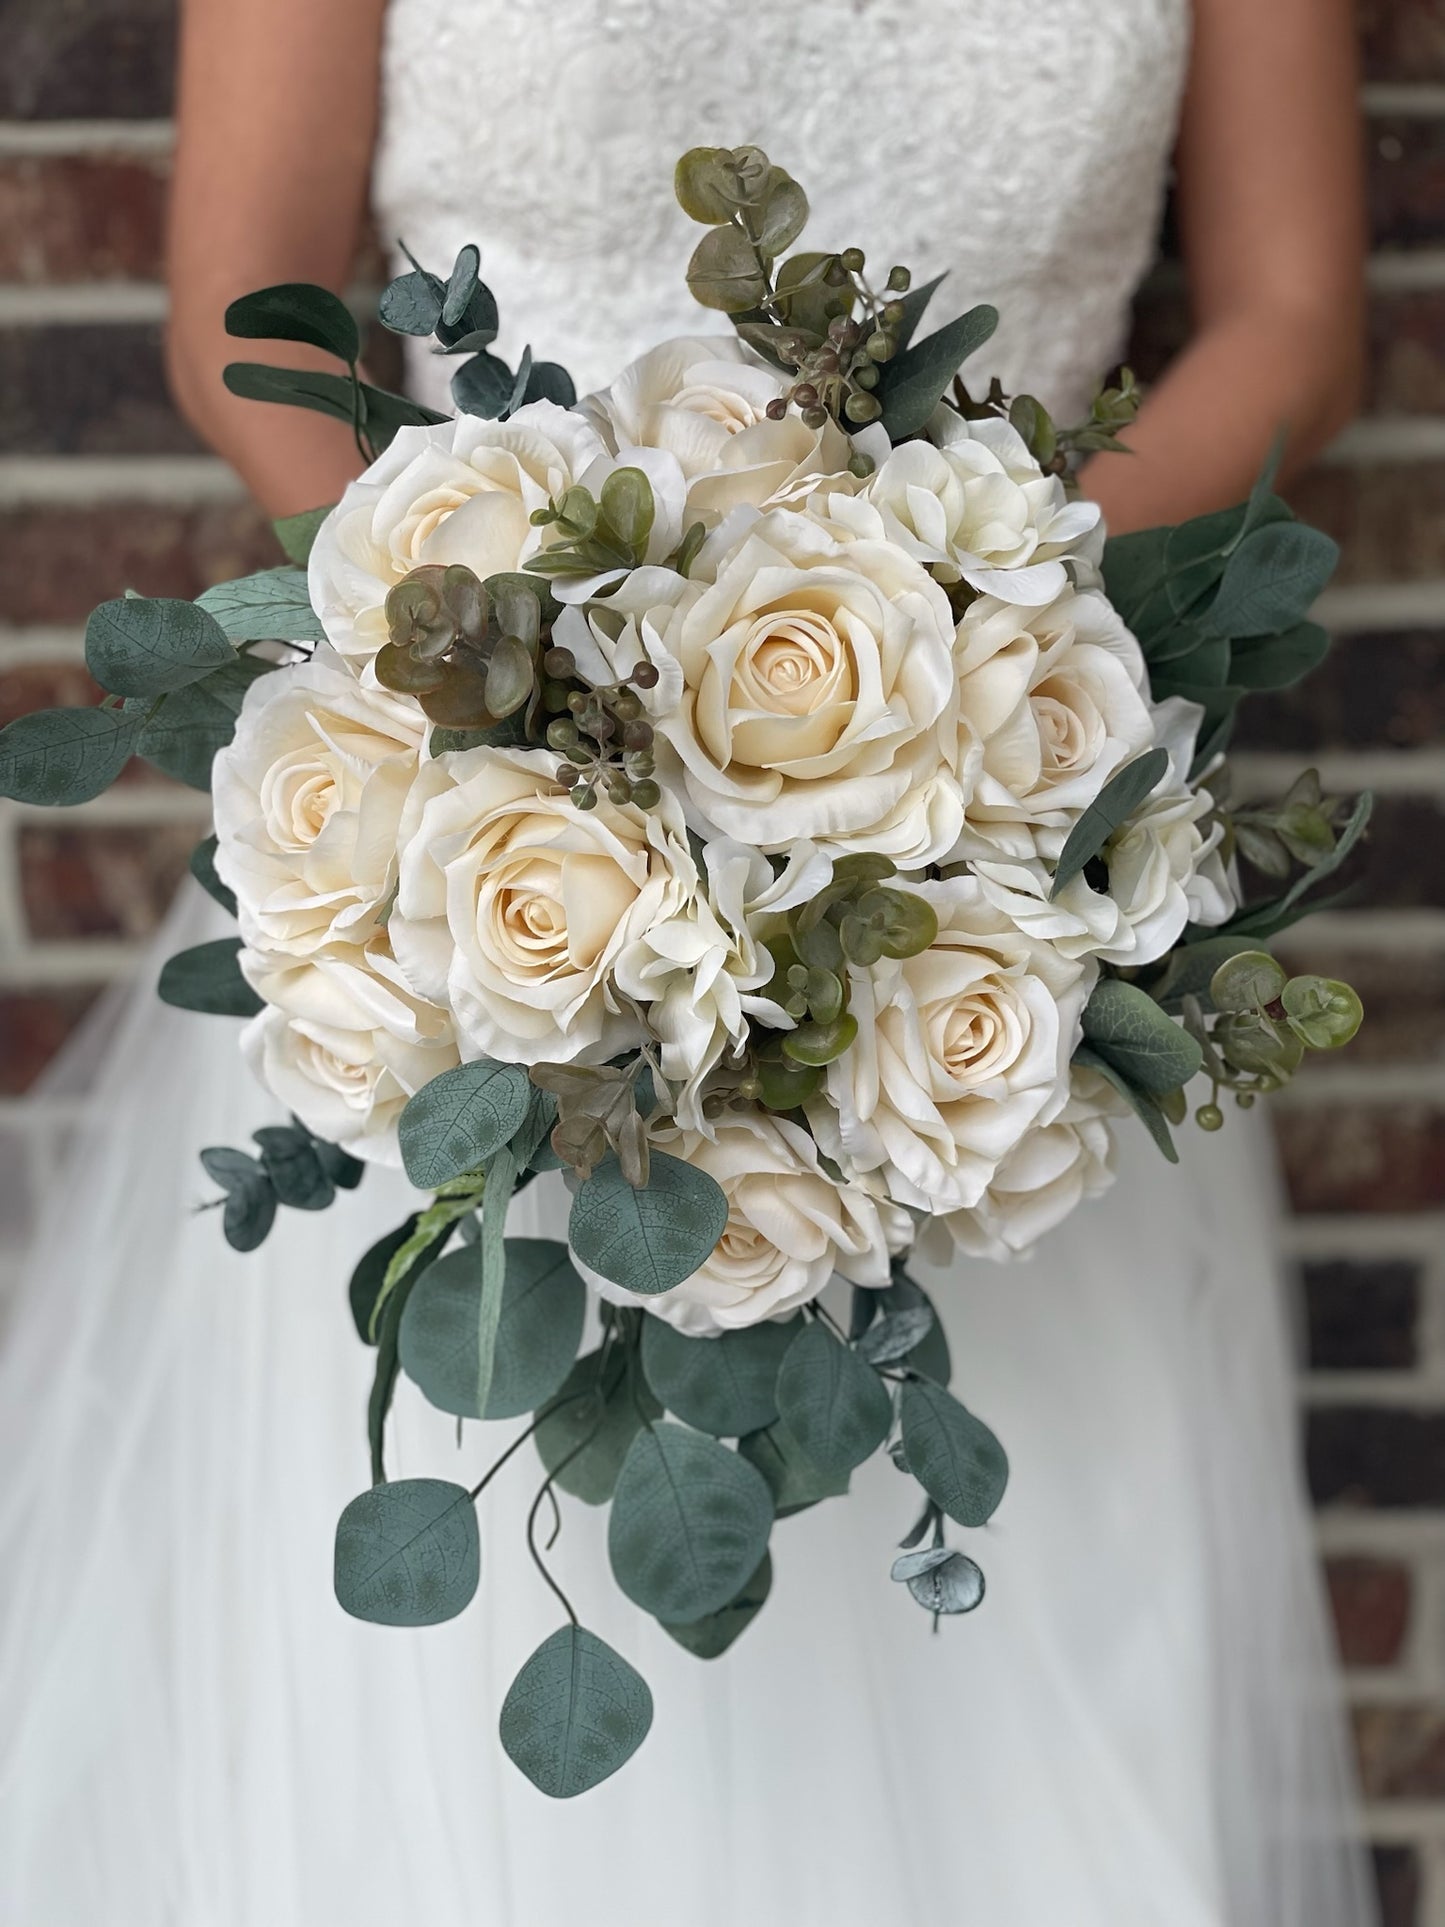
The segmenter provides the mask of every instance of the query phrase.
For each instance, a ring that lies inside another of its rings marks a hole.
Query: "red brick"
[[[140,502],[88,506],[43,506],[0,513],[0,552],[7,558],[3,596],[5,621],[16,625],[82,623],[96,604],[130,587],[149,595],[193,597],[207,586],[281,561],[281,553],[265,516],[249,502],[237,501],[185,508]]]
[[[0,159],[0,280],[29,284],[120,279],[159,280],[163,275],[165,198],[169,165],[168,156],[129,157],[119,154]]]
[[[1445,633],[1445,629],[1338,636],[1325,662],[1301,684],[1275,693],[1253,693],[1241,706],[1235,741],[1240,747],[1311,752],[1322,749],[1425,749],[1445,739]]]
[[[152,933],[164,915],[201,831],[197,827],[172,824],[69,828],[49,822],[22,824],[18,837],[22,901],[30,936],[35,942],[105,936],[138,939]]]
[[[1320,467],[1291,487],[1288,496],[1299,517],[1329,532],[1342,546],[1339,583],[1384,582],[1436,577],[1445,573],[1445,462],[1402,462]]]
[[[1445,1800],[1445,1709],[1427,1705],[1361,1707],[1355,1714],[1355,1733],[1362,1788],[1367,1800]]]
[[[163,117],[170,112],[174,70],[175,0],[6,0],[5,59],[0,65],[0,116],[17,118],[144,119]]]
[[[1352,1668],[1381,1667],[1395,1664],[1400,1657],[1410,1617],[1411,1576],[1408,1568],[1397,1561],[1360,1557],[1339,1557],[1326,1561],[1326,1581],[1342,1663]]]
[[[0,1095],[17,1096],[29,1090],[74,1029],[98,993],[96,987],[79,987],[57,992],[13,991],[0,993]]]
[[[1389,116],[1371,122],[1367,140],[1367,177],[1371,235],[1376,246],[1395,248],[1437,245],[1445,238],[1445,122],[1439,119]]]
[[[1445,1112],[1420,1102],[1383,1105],[1333,1103],[1318,1110],[1277,1107],[1273,1115],[1291,1200],[1296,1211],[1313,1213],[1408,1212],[1437,1210],[1445,1206]]]
[[[1420,1264],[1400,1259],[1312,1260],[1301,1267],[1310,1367],[1315,1370],[1348,1371],[1406,1370],[1418,1361],[1417,1329],[1420,1294]]]
[[[1445,81],[1445,0],[1358,0],[1357,13],[1365,78],[1375,81]]]
[[[1445,1501],[1445,1410],[1362,1404],[1351,1406],[1319,1405],[1311,1408],[1306,1419],[1306,1460],[1311,1492],[1317,1504],[1336,1504],[1383,1510],[1438,1510]]]
[[[74,325],[20,325],[0,329],[0,454],[157,454],[196,453],[201,446],[172,403],[167,386],[160,324],[92,324]]]

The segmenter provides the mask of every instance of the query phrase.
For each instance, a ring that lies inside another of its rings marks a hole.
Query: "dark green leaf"
[[[366,1165],[334,1143],[318,1138],[311,1134],[313,1147],[324,1171],[338,1189],[353,1190],[358,1187],[365,1173]]]
[[[941,1387],[926,1380],[909,1380],[901,1390],[899,1410],[902,1440],[910,1471],[937,1505],[960,1525],[983,1526],[996,1510],[1007,1484],[1008,1464],[1003,1448],[991,1430]]]
[[[386,1270],[392,1258],[414,1231],[418,1217],[414,1212],[399,1226],[372,1245],[357,1263],[350,1278],[348,1297],[354,1324],[363,1343],[370,1345],[376,1342],[372,1332],[373,1313],[380,1294]]]
[[[903,319],[895,330],[896,352],[900,353],[908,347],[923,317],[929,301],[945,277],[941,274],[913,287],[905,294],[897,298],[904,311]]]
[[[1323,662],[1331,647],[1329,634],[1316,623],[1303,622],[1281,634],[1260,639],[1236,641],[1232,647],[1229,674],[1231,682],[1247,690],[1271,690],[1290,686],[1314,671]]]
[[[85,639],[87,668],[104,689],[125,697],[154,696],[193,683],[235,660],[235,651],[218,622],[202,608],[185,600],[124,597],[102,603],[88,619]]]
[[[774,1510],[767,1482],[753,1466],[716,1441],[664,1421],[636,1434],[617,1479],[609,1525],[609,1552],[613,1573],[625,1595],[662,1620],[686,1624],[718,1611],[732,1599],[754,1573],[766,1549]]]
[[[1073,1054],[1072,1063],[1081,1068],[1095,1071],[1106,1079],[1128,1102],[1138,1118],[1144,1123],[1159,1150],[1170,1163],[1179,1163],[1178,1154],[1165,1116],[1152,1096],[1129,1081],[1112,1062],[1085,1044],[1080,1044]]]
[[[1164,747],[1155,747],[1118,771],[1077,819],[1063,847],[1056,866],[1050,897],[1054,897],[1100,853],[1116,830],[1138,809],[1167,772],[1170,760]]]
[[[662,1409],[639,1376],[633,1384],[621,1354],[613,1352],[604,1375],[600,1350],[581,1357],[564,1382],[534,1435],[540,1458],[560,1488],[589,1504],[601,1505],[611,1498],[623,1460],[641,1425],[661,1417]]]
[[[485,1418],[502,1420],[535,1410],[555,1394],[575,1360],[585,1315],[586,1293],[562,1243],[534,1238],[506,1239],[506,1273]],[[479,1305],[483,1280],[479,1248],[472,1244],[432,1263],[411,1295],[399,1328],[399,1353],[402,1367],[434,1406],[462,1417],[477,1418]]]
[[[299,567],[306,566],[317,533],[336,505],[330,504],[276,519],[272,524],[280,546],[290,561]]]
[[[251,363],[231,363],[223,371],[223,382],[229,391],[245,399],[307,408],[349,424],[353,418],[353,384],[349,376]],[[409,399],[361,383],[365,426],[370,439],[379,450],[386,447],[400,426],[443,424],[450,418]]]
[[[781,1422],[825,1477],[842,1478],[874,1452],[888,1433],[893,1408],[887,1387],[872,1368],[817,1319],[798,1332],[782,1362],[775,1385]]]
[[[505,1752],[532,1783],[551,1798],[566,1799],[586,1792],[622,1767],[647,1737],[654,1712],[649,1688],[635,1669],[602,1640],[581,1626],[567,1625],[550,1636],[532,1655],[509,1689],[500,1715],[500,1737]]]
[[[1198,1043],[1144,991],[1117,978],[1103,978],[1096,986],[1083,1013],[1082,1035],[1096,1053],[1110,1061],[1133,1086],[1155,1096],[1179,1088],[1200,1071],[1202,1059]]]
[[[766,1602],[771,1589],[772,1571],[770,1556],[766,1552],[757,1570],[738,1594],[717,1612],[696,1621],[684,1623],[659,1622],[675,1641],[694,1656],[703,1659],[717,1658],[727,1651],[756,1616]]]
[[[1306,616],[1333,573],[1338,559],[1338,546],[1324,533],[1293,521],[1279,521],[1256,527],[1232,553],[1207,620],[1214,632],[1232,639],[1271,635],[1294,626]]]
[[[1147,643],[1150,625],[1141,618],[1157,597],[1160,617],[1165,624],[1173,623],[1173,607],[1164,593],[1169,542],[1176,532],[1169,528],[1155,528],[1107,538],[1102,563],[1107,594],[1125,624],[1134,631],[1143,646]]]
[[[1301,875],[1282,895],[1263,904],[1252,905],[1234,916],[1224,928],[1228,933],[1267,939],[1308,912],[1300,906],[1317,884],[1336,872],[1355,846],[1368,824],[1373,809],[1373,793],[1366,790],[1360,794],[1349,819],[1338,835],[1333,851]],[[1312,909],[1324,907],[1316,902]]]
[[[253,1135],[261,1151],[263,1166],[280,1203],[294,1209],[317,1210],[329,1207],[335,1197],[335,1186],[323,1167],[310,1134],[295,1126],[268,1126],[257,1130]]]
[[[17,718],[0,731],[0,796],[29,804],[51,807],[84,803],[103,792],[120,775],[135,748],[139,732],[139,719],[118,708],[62,708],[32,712]]]
[[[237,1251],[248,1252],[257,1248],[268,1234],[274,1221],[278,1200],[270,1183],[264,1180],[253,1185],[237,1188],[228,1194],[223,1210],[223,1232],[228,1243]]]
[[[235,896],[221,881],[215,869],[215,856],[219,841],[213,834],[196,845],[191,853],[188,864],[191,875],[212,898],[233,917],[236,913],[237,907]]]
[[[361,348],[356,323],[345,304],[331,291],[306,283],[289,283],[263,289],[232,302],[225,311],[225,331],[233,337],[291,341],[309,344],[354,364]]]
[[[882,425],[894,443],[922,432],[963,362],[993,335],[999,318],[995,308],[981,304],[911,346],[886,365],[877,393],[883,405]]]
[[[930,1304],[923,1303],[907,1308],[889,1312],[862,1335],[856,1349],[859,1356],[872,1366],[880,1366],[895,1363],[913,1353],[937,1322],[935,1314]]]
[[[643,1324],[642,1362],[650,1385],[666,1409],[687,1424],[720,1437],[734,1437],[766,1427],[778,1416],[774,1388],[780,1363],[800,1324],[799,1318],[760,1324],[708,1338],[690,1338],[656,1317],[649,1317]]]
[[[335,1545],[334,1582],[338,1602],[353,1616],[380,1624],[413,1627],[438,1624],[459,1614],[474,1596],[480,1576],[480,1541],[474,1504],[465,1488],[452,1482],[423,1478],[377,1484],[350,1502],[338,1522]]]
[[[261,676],[272,672],[273,666],[256,657],[240,656],[202,680],[166,695],[141,727],[136,751],[166,774],[199,790],[209,789],[214,756],[231,741],[246,692]]]
[[[744,1436],[739,1442],[738,1452],[761,1472],[773,1496],[777,1518],[786,1517],[829,1498],[843,1496],[848,1490],[849,1474],[826,1473],[813,1462],[780,1419],[767,1428]]]
[[[450,387],[456,406],[461,412],[489,419],[499,418],[509,405],[515,385],[515,377],[506,363],[490,353],[481,353],[464,363],[452,376]]]
[[[169,958],[163,966],[156,987],[161,1000],[173,1006],[209,1014],[249,1017],[261,1010],[264,1004],[244,978],[237,963],[242,946],[240,938],[225,938],[191,947]]]
[[[527,1114],[531,1088],[525,1070],[481,1059],[442,1074],[414,1095],[403,1111],[399,1127],[400,1148],[408,1179],[420,1190],[432,1190],[479,1167],[516,1132]]]
[[[711,1255],[727,1223],[728,1207],[723,1191],[707,1173],[668,1154],[652,1152],[646,1187],[629,1186],[615,1156],[610,1155],[578,1188],[571,1207],[569,1242],[583,1263],[607,1279],[643,1296],[670,1290],[697,1271]]]
[[[441,317],[446,296],[446,287],[437,276],[420,269],[395,277],[382,292],[378,306],[378,318],[392,332],[414,337],[426,337],[434,332]]]
[[[285,641],[317,641],[324,638],[325,630],[311,605],[304,569],[285,567],[262,571],[239,580],[223,583],[203,592],[196,604],[210,614],[233,642],[268,640]]]
[[[571,408],[576,400],[576,388],[571,376],[561,364],[550,361],[532,361],[523,398],[526,405],[544,399],[564,408]]]

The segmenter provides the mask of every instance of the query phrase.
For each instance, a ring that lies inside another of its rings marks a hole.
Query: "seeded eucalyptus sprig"
[[[1363,1007],[1357,993],[1345,982],[1310,974],[1292,977],[1272,954],[1263,950],[1244,950],[1225,960],[1213,974],[1208,988],[1209,1009],[1193,994],[1183,999],[1183,1026],[1200,1044],[1204,1070],[1214,1086],[1210,1099],[1196,1110],[1196,1120],[1206,1131],[1220,1129],[1224,1118],[1217,1101],[1221,1086],[1233,1090],[1241,1107],[1247,1108],[1257,1096],[1275,1091],[1295,1073],[1307,1050],[1332,1050],[1351,1042],[1363,1019]]]
[[[520,736],[532,732],[543,696],[541,669],[543,633],[557,607],[542,581],[523,574],[497,575],[484,583],[463,564],[424,565],[406,575],[387,595],[385,612],[390,640],[379,650],[375,665],[378,680],[388,689],[415,696],[429,720],[445,729],[460,731],[488,730],[514,715],[521,718]]]

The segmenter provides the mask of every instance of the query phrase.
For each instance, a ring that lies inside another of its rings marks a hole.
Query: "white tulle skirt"
[[[854,1493],[777,1526],[773,1598],[727,1657],[695,1661],[621,1597],[607,1575],[602,1516],[566,1498],[554,1563],[582,1618],[640,1666],[656,1697],[653,1734],[621,1775],[575,1803],[548,1803],[503,1758],[495,1725],[508,1680],[560,1616],[524,1551],[523,1516],[542,1474],[528,1445],[485,1495],[481,1594],[459,1621],[418,1633],[361,1625],[334,1604],[329,1572],[335,1515],[369,1480],[363,1415],[372,1359],[353,1334],[344,1289],[355,1256],[409,1208],[401,1180],[377,1170],[326,1214],[284,1212],[264,1249],[246,1258],[225,1248],[194,1154],[276,1117],[239,1062],[233,1025],[170,1012],[150,998],[154,974],[87,1030],[88,1120],[56,1185],[0,1369],[0,1918],[12,1927],[651,1927],[865,1927],[956,1912],[990,1927],[1362,1927],[1369,1919],[1333,1672],[1295,1460],[1288,1352],[1261,1141],[1241,1118],[1171,1171],[1139,1134],[1126,1136],[1118,1187],[1051,1238],[1032,1264],[929,1275],[953,1344],[955,1387],[1006,1441],[1013,1480],[992,1526],[962,1538],[989,1577],[984,1606],[938,1632],[887,1571],[914,1511],[913,1487],[880,1458],[854,1479]],[[392,1473],[477,1478],[509,1429],[455,1426],[402,1386],[390,1440]],[[515,1205],[519,1229],[557,1233],[560,1199],[539,1183]],[[188,894],[161,952],[213,933],[212,908]]]

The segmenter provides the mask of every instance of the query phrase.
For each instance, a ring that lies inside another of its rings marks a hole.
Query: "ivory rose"
[[[848,1174],[882,1182],[891,1198],[928,1214],[977,1207],[1004,1160],[1031,1127],[1057,1115],[1067,1097],[1069,1060],[1078,1038],[1080,1015],[1097,973],[1021,933],[993,908],[974,879],[963,877],[916,887],[939,916],[937,940],[917,957],[852,973],[850,1007],[860,1026],[855,1042],[827,1071],[825,1089],[808,1109],[819,1144]]]
[[[382,690],[365,690],[335,657],[320,651],[311,661],[258,678],[248,689],[233,739],[214,759],[212,782],[218,873],[237,898],[239,927],[245,942],[259,949],[305,957],[331,945],[364,943],[374,934],[396,878],[396,839],[402,808],[418,764],[424,721],[414,704]]]
[[[579,811],[555,777],[555,759],[541,752],[482,748],[442,755],[422,765],[401,822],[399,895],[388,928],[400,964],[418,994],[454,1013],[463,1055],[529,1064],[543,1060],[600,1062],[642,1040],[639,1015],[618,993],[617,970],[628,949],[656,925],[683,912],[699,886],[677,802],[667,796],[650,812],[600,799],[594,811]]]
[[[707,1337],[784,1315],[817,1297],[836,1271],[857,1285],[881,1288],[889,1283],[889,1256],[913,1236],[908,1215],[855,1183],[838,1184],[822,1170],[812,1138],[796,1124],[760,1111],[725,1113],[711,1137],[669,1127],[649,1133],[654,1147],[696,1166],[716,1180],[728,1202],[728,1222],[712,1255],[702,1267],[674,1289],[644,1300],[647,1309],[688,1334]],[[638,1298],[578,1263],[584,1275],[610,1302],[637,1305]]]

